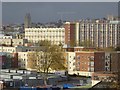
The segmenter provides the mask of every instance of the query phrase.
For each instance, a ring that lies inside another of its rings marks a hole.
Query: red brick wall
[[[80,62],[79,69],[80,67],[79,71],[88,71],[89,65],[90,60],[89,59],[90,56],[94,56],[94,53],[89,52],[91,53],[85,52],[87,53],[83,52],[77,52],[76,55],[76,63]],[[80,59],[78,59],[78,56],[80,56]]]
[[[85,51],[81,52],[76,52],[76,67],[80,69],[77,71],[92,71],[90,70],[94,69],[94,72],[99,71],[104,71],[105,69],[105,53],[103,52],[92,52]],[[91,57],[95,58],[92,60],[90,60]],[[95,62],[94,63],[92,66],[91,62]],[[78,57],[79,55],[80,57],[81,58]]]
[[[68,37],[69,36],[68,33],[70,30],[70,24],[66,24],[64,25],[65,31],[65,44],[69,44]]]
[[[71,23],[70,26],[70,43],[71,45],[75,45],[75,32],[76,28],[75,27],[75,23]]]
[[[94,66],[95,70],[94,68],[95,72],[98,71],[105,71],[105,53],[103,52],[95,52],[94,59],[95,64],[94,62]]]
[[[6,62],[6,56],[2,55],[4,56],[0,56],[0,70],[3,66],[4,64],[5,66]]]
[[[12,68],[18,68],[18,53],[13,53],[12,64]]]
[[[120,53],[119,53],[113,52],[115,53],[111,53],[111,71],[114,72],[120,71],[120,67],[119,69],[120,65]]]
[[[65,44],[70,45],[72,43],[73,44],[75,40],[75,29],[76,31],[75,27],[75,23],[69,23],[71,24],[66,24],[64,25],[65,31]]]

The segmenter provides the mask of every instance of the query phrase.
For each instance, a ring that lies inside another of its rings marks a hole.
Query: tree
[[[35,70],[36,68],[37,62],[36,64],[37,59],[36,54],[37,56],[36,52],[29,52],[28,55],[27,68],[27,69],[31,70]]]
[[[41,45],[44,49],[44,50],[40,52],[36,52],[36,56],[34,57],[37,57],[36,68],[38,72],[42,72],[43,74],[44,83],[46,86],[47,82],[47,77],[50,70],[65,70],[66,68],[64,62],[65,62],[64,53],[65,52],[63,52],[61,47],[57,45],[52,45],[51,42],[47,41],[42,41],[38,43],[40,43],[40,47]]]
[[[76,45],[76,40],[71,40],[70,43],[70,47],[75,47]]]

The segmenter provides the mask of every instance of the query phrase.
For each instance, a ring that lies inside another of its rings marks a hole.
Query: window
[[[80,59],[80,56],[78,54],[77,59]]]
[[[94,62],[91,62],[91,66],[94,66]]]
[[[92,56],[91,55],[90,60],[94,60],[94,56]]]
[[[21,44],[21,42],[18,43]]]
[[[94,68],[91,68],[91,72],[94,72]]]

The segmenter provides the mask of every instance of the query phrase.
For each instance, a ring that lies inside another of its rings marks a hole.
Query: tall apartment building
[[[66,22],[64,26],[65,28],[65,44],[70,45],[71,45],[72,47],[73,43],[77,46],[82,46],[91,47],[95,46],[93,47],[99,47],[103,48],[108,47],[118,47],[116,46],[120,45],[120,29],[119,31],[120,27],[119,22],[118,20],[111,20],[100,19],[96,20],[82,20],[78,22]]]
[[[25,28],[25,39],[28,39],[28,41],[34,43],[39,43],[37,42],[46,40],[50,41],[54,44],[58,44],[56,45],[60,44],[64,44],[65,42],[65,38],[64,40],[65,36],[65,29],[63,28]]]

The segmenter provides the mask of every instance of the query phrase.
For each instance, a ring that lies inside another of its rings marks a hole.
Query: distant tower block
[[[31,26],[31,18],[30,13],[27,13],[24,19],[24,28],[30,28]]]

